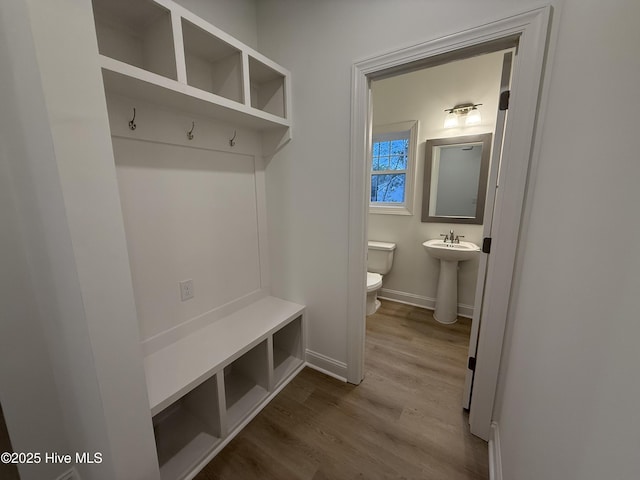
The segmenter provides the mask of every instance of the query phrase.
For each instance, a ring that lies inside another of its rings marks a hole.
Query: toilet
[[[367,292],[366,315],[374,314],[380,306],[380,302],[377,298],[377,291],[381,288],[383,275],[387,274],[391,269],[393,261],[394,251],[396,247],[395,243],[375,241],[368,241],[367,279]]]

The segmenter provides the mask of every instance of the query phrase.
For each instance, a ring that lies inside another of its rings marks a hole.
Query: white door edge
[[[507,114],[507,110],[498,110],[495,126],[492,146],[490,171],[488,177],[484,219],[483,220],[483,238],[491,238],[491,233],[496,193],[498,186],[498,180]],[[480,258],[476,282],[474,307],[469,341],[468,358],[476,358],[478,338],[482,315],[482,305],[484,297],[487,267],[489,259],[488,254],[483,252]],[[500,94],[509,90],[513,63],[513,52],[504,54],[501,77]],[[470,408],[474,376],[474,369],[467,367],[462,405],[466,409]]]

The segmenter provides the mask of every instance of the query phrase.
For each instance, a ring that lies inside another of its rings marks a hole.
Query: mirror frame
[[[486,194],[489,166],[491,155],[491,147],[492,133],[472,135],[426,140],[425,157],[421,222],[465,224],[474,224],[479,225],[483,224]],[[433,147],[455,145],[468,143],[482,143],[482,151],[480,171],[478,184],[477,197],[476,214],[474,218],[461,217],[433,216],[429,216],[429,202],[431,190],[432,171],[433,161]]]

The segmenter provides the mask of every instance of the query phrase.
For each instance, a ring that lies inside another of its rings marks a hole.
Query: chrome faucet
[[[444,236],[445,237],[443,241],[446,244],[448,240],[450,243],[454,243],[454,239],[456,238],[454,235],[454,231],[451,229],[449,233],[450,234],[440,234],[440,236]]]
[[[460,242],[460,238],[464,238],[464,235],[455,235],[453,229],[451,229],[449,233],[450,234],[441,234],[439,235],[445,237],[443,241],[445,243],[449,242],[449,243],[453,244],[455,243],[459,244]]]

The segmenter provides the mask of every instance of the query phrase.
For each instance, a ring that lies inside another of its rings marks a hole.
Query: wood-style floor
[[[197,476],[195,480],[315,480],[390,479],[485,480],[489,478],[487,444],[469,433],[468,419],[461,406],[470,323],[463,318],[453,325],[441,325],[434,320],[430,311],[391,302],[384,302],[377,314],[367,317],[366,354],[366,377],[359,386],[346,384],[308,368],[304,370]]]

